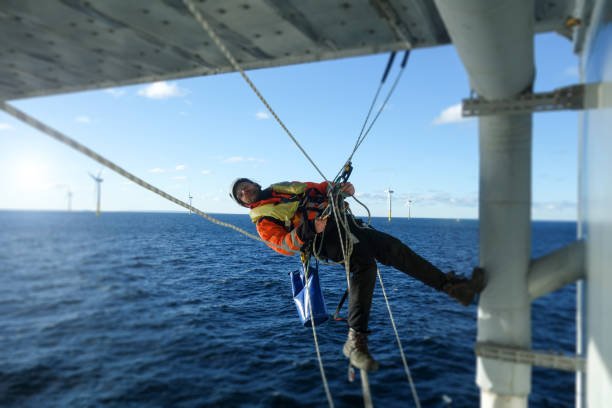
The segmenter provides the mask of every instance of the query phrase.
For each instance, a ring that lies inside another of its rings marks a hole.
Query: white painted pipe
[[[568,284],[584,278],[584,241],[575,241],[573,243],[532,261],[528,275],[528,288],[531,301],[561,288]]]
[[[530,260],[531,151],[532,120],[530,114],[523,115],[482,117],[479,121],[480,163],[480,193],[479,204],[480,238],[479,264],[486,269],[487,286],[480,297],[478,316],[478,342],[489,342],[529,349],[531,345],[530,316],[530,305],[527,287],[527,276]],[[534,4],[532,0],[462,0],[436,0],[436,4],[452,41],[469,75],[471,88],[485,99],[509,98],[531,88],[534,76],[533,41],[533,24]],[[531,366],[478,357],[476,380],[481,389],[481,407],[512,408],[526,407],[531,381]]]
[[[452,41],[469,75],[471,88],[479,95],[487,99],[501,99],[513,96],[530,87],[534,78],[533,39],[534,31],[533,24],[534,5],[533,0],[461,0],[436,0],[435,2]]]
[[[515,346],[527,349],[531,347],[530,314],[530,303],[527,288],[527,276],[530,260],[530,241],[531,115],[480,118],[480,195],[479,208],[480,230],[480,264],[487,272],[487,286],[480,298],[478,317],[478,341]],[[531,381],[531,366],[483,358],[477,358],[477,382],[481,389],[481,407],[526,407]]]

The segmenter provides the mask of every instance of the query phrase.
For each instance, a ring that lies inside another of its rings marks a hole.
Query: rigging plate
[[[522,94],[514,98],[495,100],[487,100],[481,97],[462,99],[462,117],[468,117],[494,115],[505,115],[564,110],[580,110],[612,106],[610,94],[612,93],[612,83],[603,82],[599,83],[580,84],[559,88],[550,92]]]
[[[568,356],[556,354],[552,352],[540,352],[504,345],[480,342],[475,344],[475,354],[479,357],[524,364],[566,371],[585,371],[586,361],[584,358],[576,356]]]

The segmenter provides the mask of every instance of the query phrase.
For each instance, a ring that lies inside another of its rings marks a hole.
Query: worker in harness
[[[349,259],[350,273],[348,316],[349,334],[342,351],[354,367],[366,370],[377,370],[378,364],[369,352],[367,344],[368,323],[377,270],[376,261],[404,272],[436,290],[445,292],[464,306],[471,304],[476,294],[481,292],[484,287],[484,270],[475,267],[471,279],[456,276],[454,272],[444,273],[394,237],[371,228],[364,228],[351,221],[350,232],[354,241],[353,251]],[[240,205],[250,209],[250,216],[261,238],[274,250],[285,255],[294,255],[304,248],[320,233],[323,238],[319,253],[320,257],[337,262],[344,262],[340,241],[346,242],[346,232],[339,232],[333,215],[321,217],[328,205],[328,188],[332,188],[332,183],[288,182],[274,184],[265,189],[248,178],[238,178],[230,185],[230,196]],[[350,196],[356,193],[353,184],[346,182],[336,186],[343,194]]]

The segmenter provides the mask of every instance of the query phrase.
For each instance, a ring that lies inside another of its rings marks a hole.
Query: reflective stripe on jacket
[[[306,213],[308,220],[313,220],[327,205],[326,199],[327,182],[319,183],[284,182],[270,185],[271,193],[270,198],[259,201],[251,205],[250,218],[257,226],[257,230],[261,238],[267,243],[271,243],[270,247],[281,254],[292,255],[298,253],[307,239],[304,232],[309,227],[304,225],[303,215]]]

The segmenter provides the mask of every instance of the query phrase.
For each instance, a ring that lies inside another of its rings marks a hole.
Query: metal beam
[[[584,241],[580,240],[572,243],[564,247],[532,261],[528,275],[528,286],[529,296],[532,301],[542,296],[552,292],[585,277],[584,252],[585,248]]]
[[[510,362],[560,370],[565,371],[585,371],[586,361],[584,358],[573,356],[566,356],[559,353],[536,351],[488,343],[477,343],[475,346],[475,354],[480,357]]]
[[[581,84],[559,88],[551,92],[533,93],[524,93],[514,98],[491,100],[483,98],[470,98],[462,100],[462,116],[467,117],[494,115],[510,115],[515,114],[565,110],[579,110],[612,107],[612,99],[604,97],[612,92],[612,82]]]

